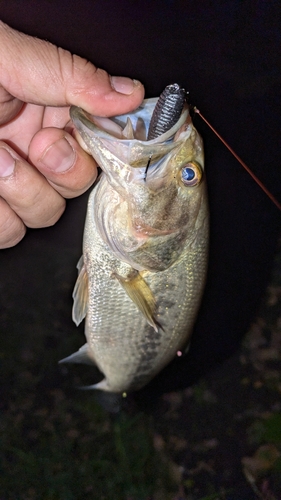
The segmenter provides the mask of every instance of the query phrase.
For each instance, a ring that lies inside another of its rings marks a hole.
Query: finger
[[[0,249],[9,248],[17,244],[24,236],[26,231],[26,227],[22,221],[11,208],[4,199],[0,197]]]
[[[29,144],[32,138],[37,131],[42,128],[42,125],[44,117],[44,113],[45,107],[31,104],[24,104],[23,108],[15,120],[12,120],[0,128],[0,140],[8,143],[22,158],[27,159],[28,151]],[[0,116],[1,114],[1,106],[0,108]]]
[[[65,200],[58,192],[53,189],[45,178],[33,167],[24,160],[6,144],[1,141],[0,144],[0,196],[7,202],[10,207],[22,220],[26,226],[34,228],[41,227],[46,227],[54,224],[63,213],[65,206]]]
[[[96,163],[93,158],[86,153],[72,136],[64,130],[53,128],[46,128],[41,130],[36,134],[31,142],[29,150],[29,158],[32,163],[48,180],[51,185],[65,198],[73,198],[85,192],[93,183],[97,176],[97,170]]]
[[[82,58],[42,40],[28,36],[14,30],[0,22],[0,46],[1,78],[2,86],[15,97],[26,102],[55,106],[61,106],[73,104],[81,107],[91,113],[103,116],[116,115],[127,112],[137,107],[143,99],[144,91],[140,82],[123,77],[111,77],[103,70],[97,68],[89,62]]]
[[[69,107],[50,107],[48,106],[44,108],[44,113],[42,123],[42,128],[54,127],[63,129],[70,122]]]
[[[1,108],[0,117],[0,125],[8,122],[15,116],[19,113],[23,105],[23,102],[18,99],[13,97],[9,92],[2,87],[0,85],[0,110]]]

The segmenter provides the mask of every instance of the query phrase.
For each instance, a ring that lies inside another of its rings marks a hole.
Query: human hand
[[[69,117],[69,105],[78,105],[90,113],[101,116],[113,116],[127,112],[137,107],[143,99],[144,91],[141,83],[124,77],[110,77],[104,70],[98,69],[89,62],[49,43],[23,34],[12,29],[0,21],[0,248],[12,247],[23,238],[27,227],[35,228],[53,225],[62,214],[65,208],[65,199],[78,196],[87,190],[96,178],[97,170],[95,162],[79,145],[72,135],[73,127]]]

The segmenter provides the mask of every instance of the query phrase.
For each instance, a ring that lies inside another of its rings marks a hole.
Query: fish
[[[101,381],[86,387],[110,394],[124,396],[143,387],[177,355],[181,356],[188,347],[194,323],[196,319],[205,284],[208,255],[209,217],[204,159],[203,142],[191,119],[185,91],[177,83],[166,86],[159,98],[145,99],[139,108],[130,113],[110,118],[93,116],[77,106],[71,106],[70,115],[75,128],[75,136],[85,150],[93,156],[102,171],[89,196],[83,241],[83,254],[78,263],[78,275],[73,294],[73,320],[78,326],[85,317],[85,331],[86,343],[75,353],[60,362],[94,364],[104,376]]]

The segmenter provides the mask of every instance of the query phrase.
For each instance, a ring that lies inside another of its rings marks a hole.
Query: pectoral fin
[[[83,256],[79,261],[77,266],[79,271],[78,277],[73,291],[73,300],[74,300],[72,312],[72,318],[77,327],[85,317],[87,312],[88,296],[88,278],[85,266],[83,260]]]
[[[146,282],[141,275],[137,271],[131,276],[133,277],[124,278],[116,273],[113,274],[118,280],[130,298],[142,313],[148,322],[154,329],[157,332],[160,326],[155,318],[156,310],[156,304],[155,299],[151,290]]]

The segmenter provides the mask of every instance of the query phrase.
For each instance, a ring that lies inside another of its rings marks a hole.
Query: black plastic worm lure
[[[161,94],[158,100],[153,113],[150,124],[147,139],[148,141],[156,138],[172,128],[179,119],[186,99],[186,91],[177,84],[172,84],[167,86]]]

